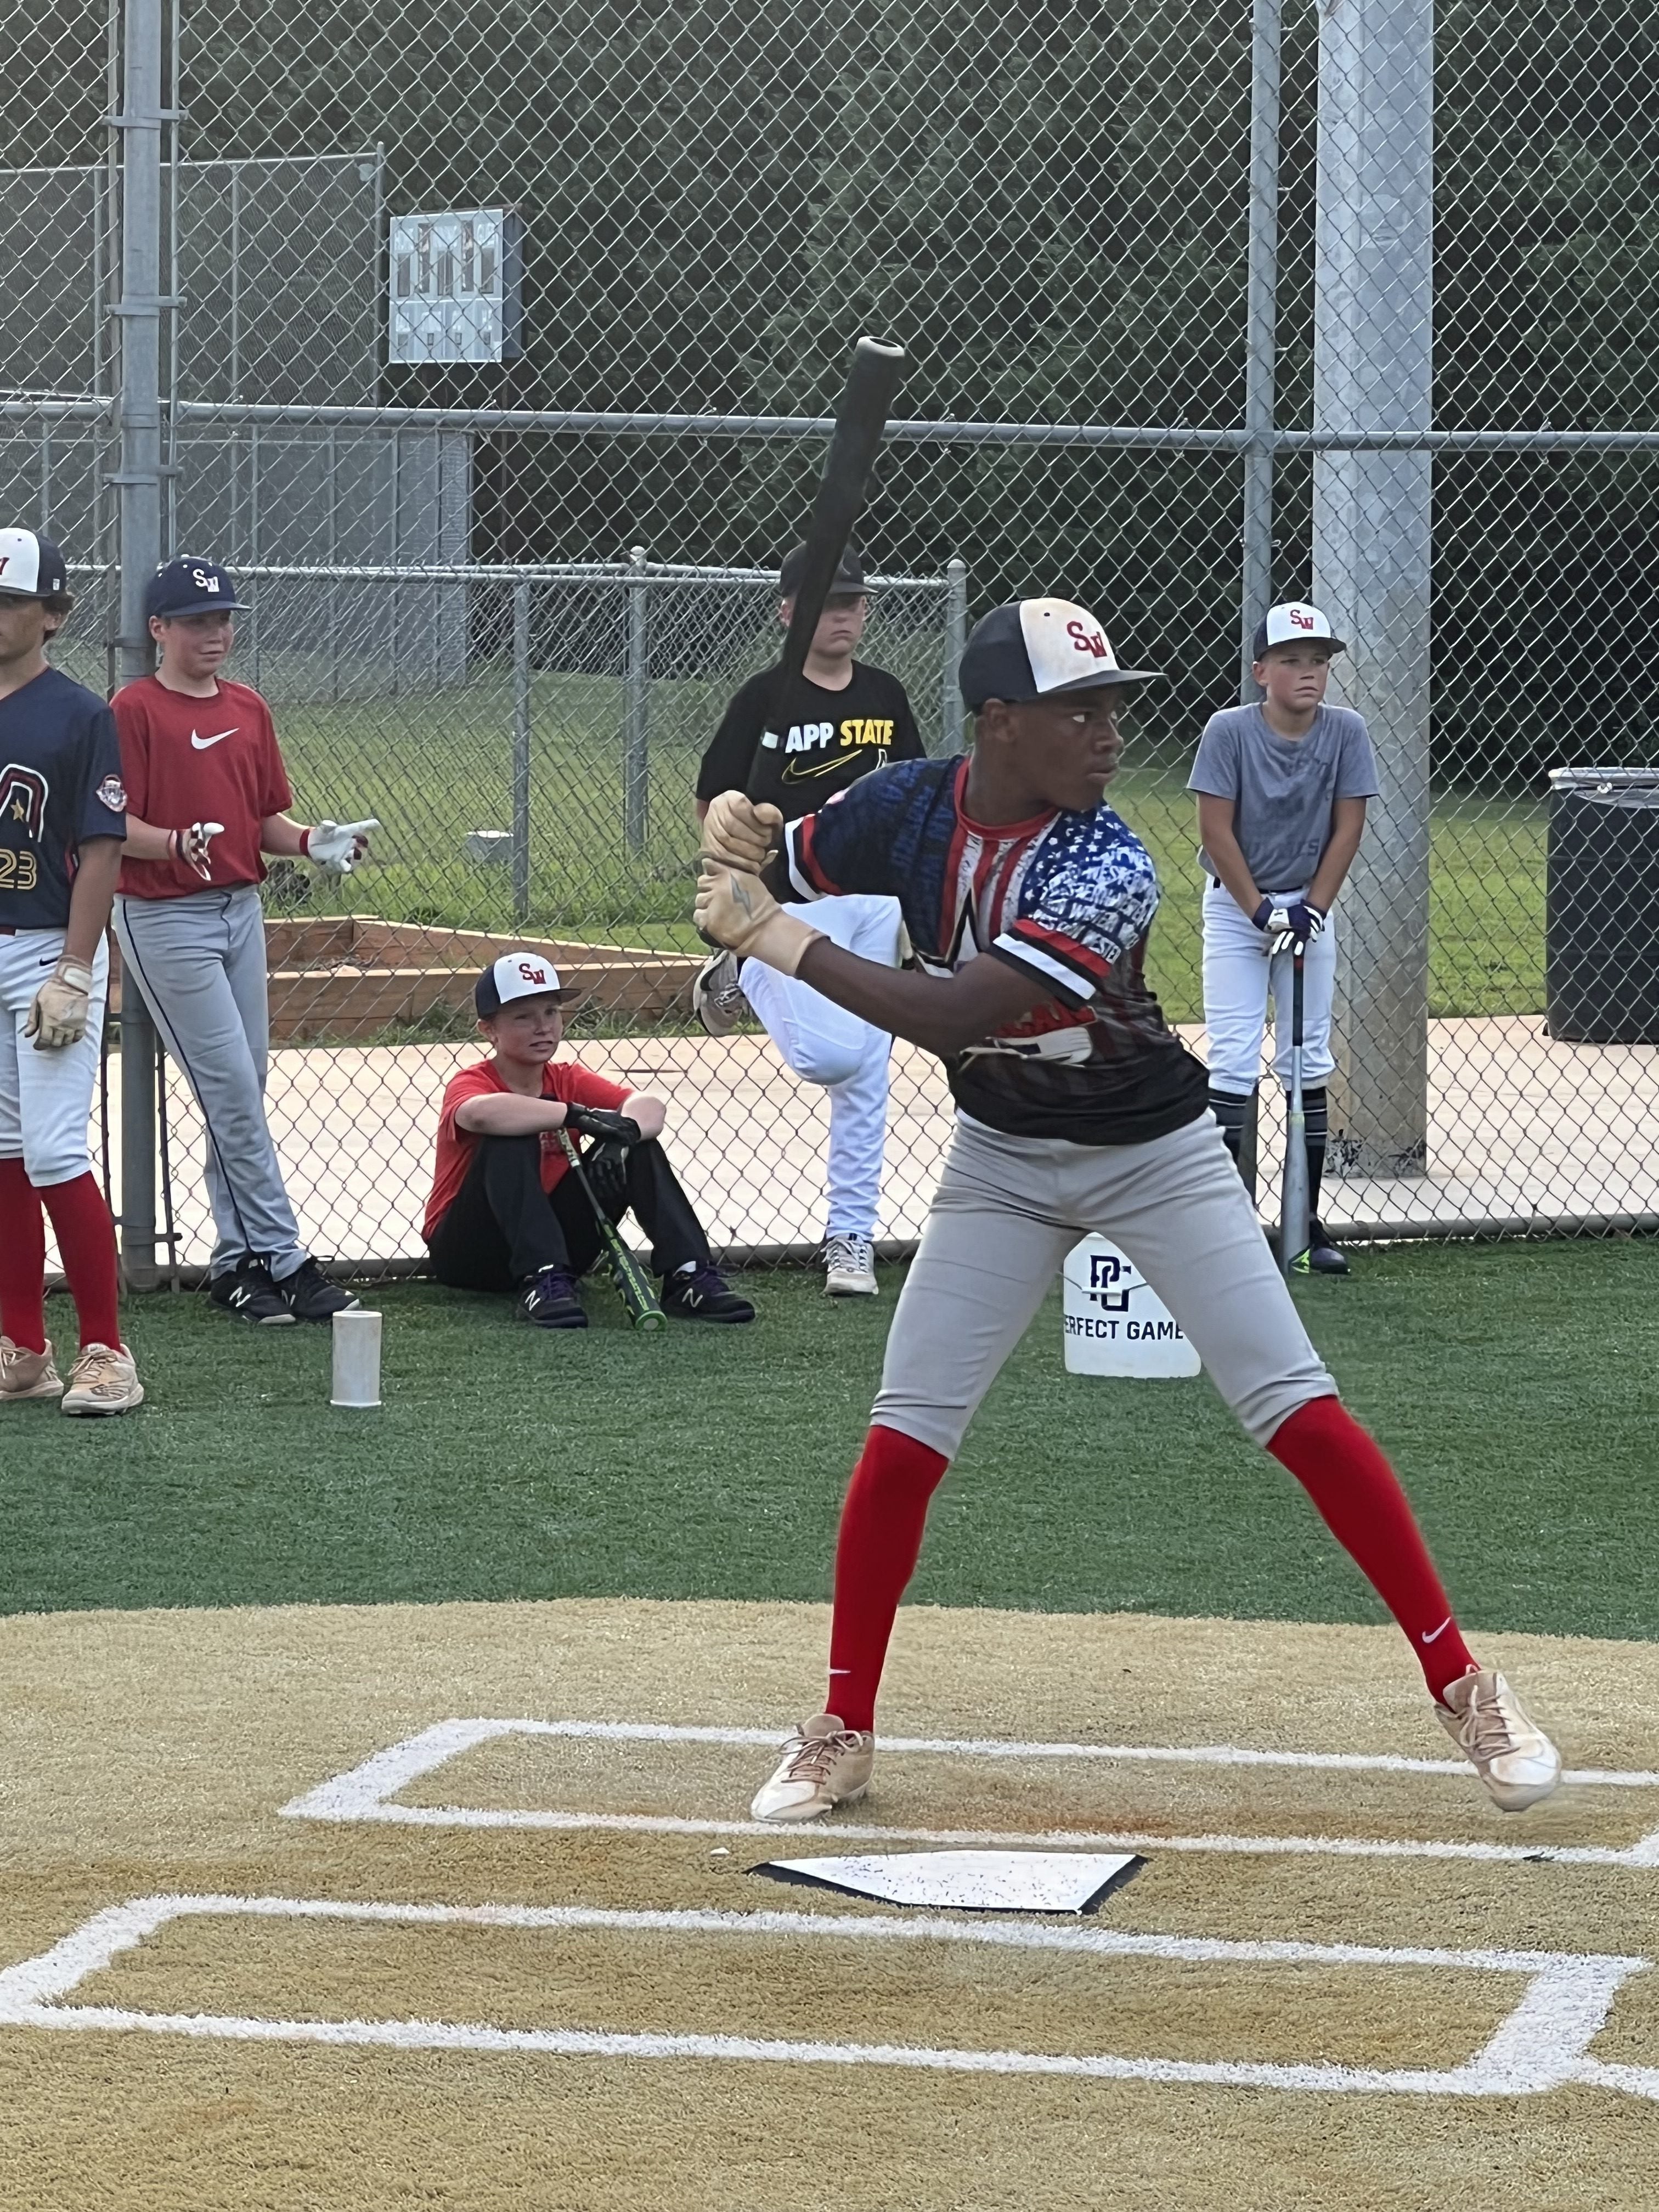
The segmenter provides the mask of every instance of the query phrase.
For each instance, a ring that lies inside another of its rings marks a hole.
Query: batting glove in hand
[[[198,822],[185,828],[174,829],[168,833],[167,848],[170,859],[185,861],[204,882],[210,882],[212,871],[209,848],[212,838],[223,832],[225,825],[213,822]]]
[[[629,1145],[611,1139],[595,1144],[582,1155],[581,1164],[596,1199],[606,1212],[615,1218],[626,1210],[629,1200],[628,1177]]]
[[[89,996],[94,974],[90,965],[65,953],[59,957],[52,973],[38,989],[26,1020],[24,1035],[33,1039],[36,1050],[57,1050],[80,1042],[86,1033],[89,1017]]]
[[[371,818],[360,822],[341,824],[325,819],[307,831],[301,845],[302,853],[330,875],[347,876],[367,852],[369,836],[381,826],[376,819]]]
[[[1270,951],[1273,956],[1291,949],[1304,950],[1322,933],[1326,921],[1325,911],[1304,901],[1276,912],[1272,921]]]
[[[703,863],[694,913],[696,927],[705,939],[787,975],[795,975],[806,950],[823,934],[784,913],[757,877],[725,866]]]
[[[701,829],[702,849],[699,859],[757,875],[777,850],[784,823],[781,811],[769,802],[757,806],[735,790],[718,795],[711,803]]]
[[[625,1147],[642,1142],[642,1133],[636,1121],[616,1110],[572,1104],[567,1104],[563,1127],[601,1143],[607,1142]]]

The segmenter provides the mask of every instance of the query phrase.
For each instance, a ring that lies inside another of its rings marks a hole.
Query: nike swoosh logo
[[[783,769],[781,780],[785,781],[801,781],[812,780],[836,771],[845,764],[846,755],[838,753],[831,757],[809,766],[801,764],[798,760],[790,762]]]
[[[208,749],[234,732],[240,726],[231,726],[231,727],[207,737],[198,736],[193,728],[191,734],[191,743],[193,749],[200,750]]]
[[[1452,1617],[1449,1616],[1435,1631],[1420,1632],[1420,1640],[1425,1645],[1432,1644],[1452,1624]]]

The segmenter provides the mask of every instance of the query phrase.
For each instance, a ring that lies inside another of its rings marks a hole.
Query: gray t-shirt
[[[1300,739],[1286,739],[1273,731],[1258,703],[1224,709],[1211,716],[1202,734],[1187,788],[1235,801],[1234,831],[1256,884],[1266,893],[1307,886],[1331,836],[1333,805],[1338,799],[1375,797],[1379,792],[1373,752],[1364,719],[1351,710],[1322,705],[1310,731]],[[1200,863],[1212,877],[1217,872],[1200,848]]]

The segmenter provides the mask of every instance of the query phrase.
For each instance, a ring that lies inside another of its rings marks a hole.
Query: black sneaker
[[[356,1310],[360,1303],[356,1296],[326,1278],[314,1259],[307,1256],[299,1268],[276,1285],[293,1319],[320,1322],[330,1321],[335,1313]]]
[[[578,1297],[575,1282],[568,1270],[551,1266],[526,1279],[522,1285],[519,1310],[525,1321],[539,1328],[560,1329],[586,1328],[589,1320]]]
[[[291,1324],[295,1317],[271,1278],[265,1263],[251,1255],[244,1255],[232,1269],[212,1279],[209,1289],[210,1303],[244,1321],[260,1325]]]
[[[665,1314],[680,1318],[730,1323],[752,1322],[756,1311],[750,1301],[732,1291],[710,1263],[683,1270],[664,1279],[661,1303]]]
[[[1310,1239],[1307,1262],[1310,1272],[1334,1276],[1346,1276],[1350,1272],[1349,1262],[1345,1254],[1333,1243],[1319,1221],[1315,1218],[1310,1224]]]

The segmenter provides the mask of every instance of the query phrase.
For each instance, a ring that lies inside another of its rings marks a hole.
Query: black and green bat
[[[635,1330],[656,1330],[665,1325],[665,1317],[648,1275],[622,1238],[612,1219],[600,1203],[584,1168],[579,1150],[565,1129],[556,1132],[570,1167],[593,1212],[617,1292]]]

